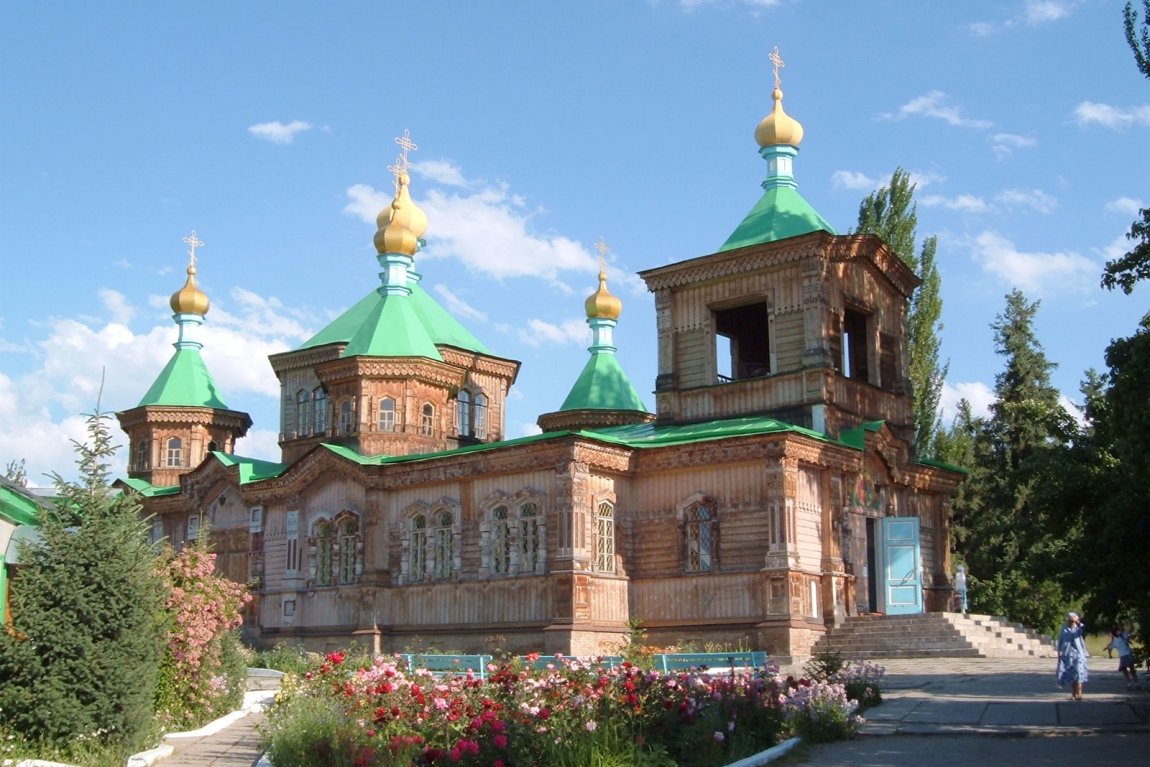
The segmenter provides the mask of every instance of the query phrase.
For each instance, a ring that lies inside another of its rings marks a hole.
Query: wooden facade
[[[441,348],[444,361],[340,357],[340,345],[272,356],[283,386],[283,467],[257,479],[246,476],[242,458],[230,463],[213,456],[180,476],[178,489],[145,497],[146,512],[156,515],[156,533],[182,544],[192,529],[209,523],[223,573],[252,587],[247,634],[255,643],[298,642],[324,649],[358,642],[377,650],[425,649],[593,654],[616,650],[638,618],[655,644],[748,645],[783,659],[804,657],[820,635],[849,615],[884,609],[876,549],[884,518],[918,519],[922,610],[943,609],[950,597],[947,519],[959,473],[916,460],[904,330],[908,298],[918,280],[876,237],[817,233],[719,253],[641,273],[656,298],[659,371],[656,420],[603,418],[581,430],[503,441],[504,402],[518,363]],[[469,380],[491,393],[491,434],[460,451],[455,395]],[[324,390],[330,419],[322,430],[299,424],[294,391]],[[400,405],[395,429],[381,432],[371,403],[386,395]],[[438,416],[431,434],[413,428],[415,405],[434,401]],[[355,433],[336,432],[338,402],[354,398]]]

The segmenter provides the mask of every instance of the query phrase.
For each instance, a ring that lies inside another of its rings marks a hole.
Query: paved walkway
[[[1116,668],[1117,660],[1094,659],[1084,702],[1070,702],[1068,690],[1060,690],[1055,682],[1054,659],[895,659],[875,661],[886,668],[883,704],[868,711],[858,740],[812,747],[795,758],[813,765],[928,765],[932,767],[1024,761],[1029,765],[1073,762],[1068,752],[1080,751],[1091,761],[1108,765],[1145,764],[1150,745],[1150,692],[1128,691]],[[259,762],[258,727],[263,714],[250,713],[211,735],[167,740],[174,748],[172,755],[154,762],[157,767],[251,767]],[[1038,746],[1050,752],[1052,762],[1033,755]],[[784,673],[802,673],[799,667],[783,669]],[[1055,735],[1074,735],[1078,738],[1043,738]]]

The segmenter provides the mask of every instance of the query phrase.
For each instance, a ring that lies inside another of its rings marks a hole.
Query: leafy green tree
[[[859,208],[858,232],[875,234],[881,237],[898,257],[920,276],[922,284],[912,297],[907,321],[908,359],[909,373],[914,395],[914,414],[916,426],[916,446],[920,454],[930,456],[937,452],[937,441],[941,426],[938,409],[948,364],[940,363],[941,278],[936,263],[937,238],[932,236],[925,239],[917,256],[916,251],[917,206],[914,200],[915,185],[906,171],[899,167],[893,173],[890,184],[882,187],[864,199]]]
[[[1119,621],[1132,621],[1145,639],[1150,629],[1150,573],[1146,565],[1147,547],[1150,536],[1150,453],[1145,446],[1150,429],[1150,410],[1147,406],[1147,394],[1150,390],[1150,313],[1146,314],[1134,336],[1113,341],[1105,351],[1109,373],[1099,377],[1090,370],[1083,392],[1087,394],[1086,413],[1092,425],[1089,443],[1066,469],[1078,479],[1069,483],[1071,491],[1065,494],[1067,517],[1062,524],[1074,544],[1064,567],[1066,587],[1084,596],[1086,610],[1098,628]]]
[[[1127,294],[1132,293],[1135,283],[1150,277],[1150,207],[1139,211],[1140,219],[1134,221],[1126,238],[1135,244],[1130,251],[1121,257],[1107,263],[1101,281],[1102,286],[1111,290],[1118,286]],[[1144,13],[1139,32],[1138,15],[1130,1],[1124,8],[1124,22],[1126,39],[1133,53],[1137,67],[1146,78],[1150,79],[1150,0],[1143,0]]]
[[[27,479],[26,464],[24,458],[18,461],[14,460],[9,461],[4,472],[4,477],[13,483],[21,487],[27,488]]]
[[[1058,569],[1067,552],[1067,541],[1056,533],[1055,520],[1059,507],[1066,452],[1078,434],[1076,423],[1059,402],[1059,394],[1049,380],[1055,364],[1048,361],[1034,331],[1034,319],[1039,305],[1015,290],[1007,296],[1006,307],[993,324],[997,352],[1007,360],[1004,370],[996,378],[996,402],[992,405],[990,418],[983,421],[969,419],[964,429],[971,475],[954,506],[956,554],[970,566],[971,600],[975,611],[1004,615],[1032,626],[1053,630],[1067,601]]]
[[[108,484],[108,462],[114,451],[105,416],[99,412],[88,417],[88,443],[75,443],[80,480],[71,483],[54,474],[56,505],[40,514],[39,541],[22,548],[22,566],[11,584],[12,622],[7,632],[0,632],[0,709],[6,725],[33,741],[64,748],[84,739],[131,750],[139,746],[151,726],[156,677],[163,653],[165,584],[134,498],[114,491]]]

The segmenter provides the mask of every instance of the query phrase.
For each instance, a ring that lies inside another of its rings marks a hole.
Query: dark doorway
[[[866,521],[866,551],[867,573],[867,612],[878,612],[877,588],[878,578],[876,548],[877,543],[876,528],[876,519],[868,517]]]

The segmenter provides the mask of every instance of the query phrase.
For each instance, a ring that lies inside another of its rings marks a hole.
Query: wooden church
[[[962,475],[916,455],[906,336],[907,302],[920,280],[874,235],[839,235],[799,194],[792,166],[804,129],[784,111],[777,79],[773,106],[754,133],[767,167],[763,196],[718,251],[639,273],[655,297],[658,366],[654,414],[647,410],[617,357],[612,335],[622,307],[600,273],[598,289],[584,304],[594,339],[586,365],[557,410],[539,416],[540,434],[507,440],[504,408],[520,364],[488,348],[421,288],[415,264],[429,221],[412,199],[405,154],[397,169],[395,200],[377,216],[380,285],[305,343],[269,358],[282,390],[279,461],[254,460],[232,452],[252,420],[226,406],[201,356],[196,333],[210,305],[195,281],[194,235],[186,284],[170,302],[179,331],[175,354],[137,406],[117,414],[130,442],[129,477],[121,483],[141,495],[155,535],[179,545],[209,533],[223,573],[251,587],[245,631],[256,644],[297,643],[320,649],[359,643],[384,653],[414,646],[460,652],[500,650],[588,655],[615,650],[640,619],[652,644],[735,644],[766,650],[779,659],[803,658],[821,635],[851,614],[941,611],[949,601],[948,506]]]

